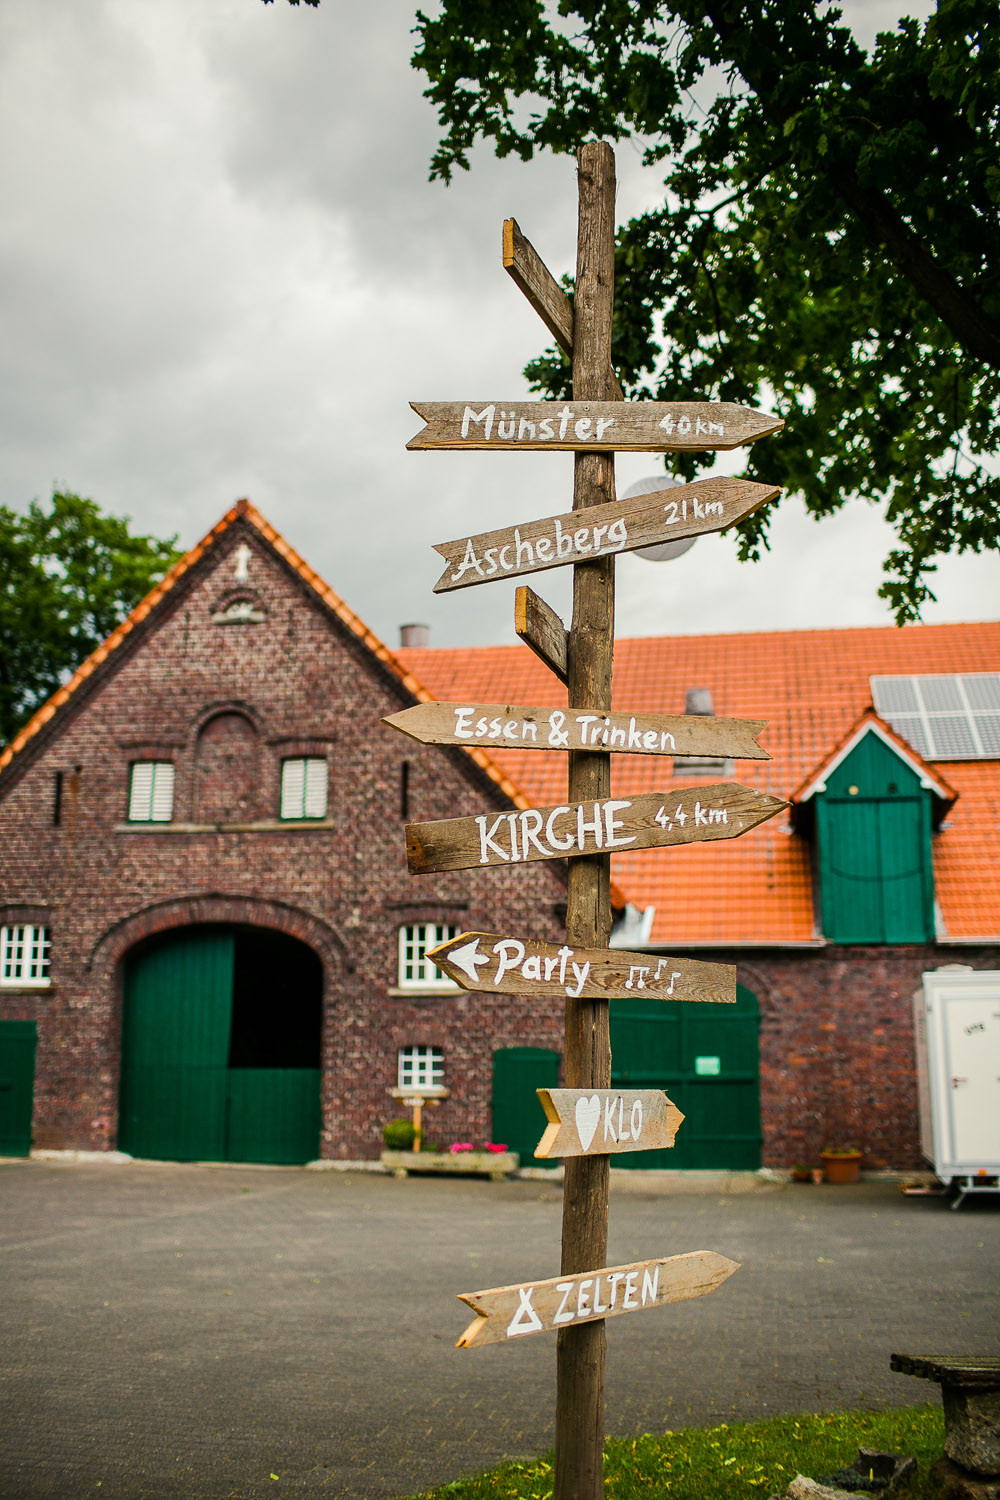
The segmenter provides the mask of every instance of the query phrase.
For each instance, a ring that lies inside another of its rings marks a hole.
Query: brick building
[[[285,1161],[376,1156],[384,1120],[403,1111],[391,1091],[448,1089],[429,1126],[437,1140],[503,1138],[527,1154],[542,1125],[532,1088],[557,1081],[562,1022],[557,1006],[463,993],[446,984],[422,955],[429,943],[465,927],[558,939],[565,901],[565,867],[550,862],[410,878],[404,857],[404,822],[557,802],[565,795],[565,757],[476,743],[461,751],[420,745],[380,726],[380,717],[425,698],[560,704],[562,689],[524,647],[388,651],[249,504],[239,502],[0,754],[0,1048],[26,1058],[38,1032],[32,1133],[36,1146],[115,1148],[149,1156]],[[826,1143],[864,1146],[868,1166],[919,1166],[911,997],[924,971],[952,963],[1000,969],[1000,822],[1000,624],[622,640],[616,645],[615,706],[634,711],[698,711],[768,720],[769,762],[715,763],[615,755],[614,796],[734,779],[788,799],[790,812],[733,841],[615,855],[613,874],[625,910],[613,941],[621,946],[736,963],[740,985],[736,1007],[635,1001],[611,1007],[615,1082],[665,1087],[688,1117],[672,1152],[619,1157],[615,1164],[752,1167],[813,1158]],[[11,1064],[10,1108],[22,1108],[31,1073]]]
[[[37,1147],[115,1148],[146,1156],[273,1161],[377,1156],[384,1120],[405,1113],[389,1092],[395,1087],[444,1087],[450,1092],[431,1118],[439,1139],[488,1140],[494,1053],[516,1062],[525,1043],[557,1047],[561,1020],[536,1006],[461,992],[423,960],[423,949],[453,931],[494,925],[559,937],[565,904],[565,868],[537,863],[513,879],[491,870],[411,878],[405,862],[404,821],[513,805],[513,790],[482,753],[421,748],[378,721],[421,697],[420,686],[251,506],[242,501],[195,547],[34,718],[0,758],[0,1034],[26,1048],[27,1023],[37,1024],[33,1139]]]

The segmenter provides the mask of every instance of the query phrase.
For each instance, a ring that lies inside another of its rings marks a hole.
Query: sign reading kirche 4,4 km
[[[736,837],[787,807],[786,802],[735,783],[718,783],[673,792],[559,805],[406,825],[407,863],[412,874],[545,859],[557,859],[632,848],[641,849]]]
[[[408,450],[447,449],[649,451],[653,452],[723,450],[746,445],[782,429],[783,419],[732,403],[688,402],[512,402],[410,402],[412,408],[427,424],[407,445]]]

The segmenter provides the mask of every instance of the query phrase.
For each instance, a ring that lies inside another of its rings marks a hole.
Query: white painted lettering
[[[551,538],[547,537],[542,537],[537,540],[536,547],[537,558],[541,562],[549,561],[551,559],[553,542]]]
[[[657,744],[657,733],[653,730],[648,730],[643,735],[643,746],[648,751],[655,751]]]
[[[642,746],[641,737],[641,732],[637,730],[635,717],[631,717],[629,723],[627,746],[628,750],[632,750],[641,751]]]
[[[493,945],[493,953],[497,955],[497,969],[494,981],[498,986],[506,974],[519,966],[525,957],[525,946],[517,940],[512,938],[507,938],[499,941]]]
[[[519,529],[515,529],[516,559],[516,566],[520,568],[525,555],[528,564],[534,563],[534,551],[531,543],[526,541],[522,541],[520,534]]]
[[[551,440],[553,436],[552,420],[546,417],[541,419],[539,426],[539,436],[540,440]]]
[[[501,419],[498,424],[498,438],[505,440],[511,439],[515,436],[516,426],[516,413],[511,412],[509,422],[503,420],[507,417],[507,413],[501,409],[500,416]]]
[[[568,555],[572,552],[573,545],[571,533],[567,532],[564,534],[559,519],[555,517],[554,522],[557,556],[561,558]]]
[[[589,960],[580,965],[573,961],[572,965],[573,975],[577,985],[575,992],[571,987],[567,987],[566,994],[572,998],[579,998],[582,992],[590,971],[591,965]]]
[[[605,1099],[604,1120],[604,1141],[610,1139],[617,1143],[618,1139],[614,1121],[614,1108],[616,1101],[616,1096],[611,1096]]]
[[[485,423],[483,436],[486,441],[490,439],[495,412],[495,405],[488,405],[480,413],[476,414],[469,405],[465,407],[460,435],[464,439],[469,436],[469,423]]]
[[[522,977],[527,980],[541,981],[541,957],[538,955],[531,955],[526,960],[522,968]]]
[[[567,963],[572,957],[573,951],[570,947],[563,946],[558,951],[558,956],[560,960],[559,977],[559,981],[560,985],[564,985]]]
[[[512,862],[520,862],[522,856],[519,850],[517,840],[517,813],[506,815],[510,827],[511,859]]]
[[[628,809],[631,805],[629,800],[620,801],[610,800],[604,803],[604,813],[606,828],[605,845],[609,848],[621,848],[635,841],[636,836],[620,837],[617,832],[626,825],[620,820],[614,817],[614,812],[619,809]]]
[[[597,425],[597,441],[600,442],[603,438],[605,432],[610,426],[614,425],[616,419],[599,417],[596,419]]]
[[[535,441],[536,431],[535,424],[523,416],[520,420],[517,437],[518,441],[522,441],[526,438],[531,441]]]
[[[643,1117],[643,1109],[641,1099],[637,1098],[633,1103],[630,1116],[630,1133],[633,1140],[638,1142],[642,1133]]]
[[[534,1288],[518,1288],[519,1306],[506,1331],[508,1338],[520,1334],[542,1329],[543,1325],[534,1308],[531,1300]]]
[[[564,727],[566,723],[566,716],[561,710],[555,710],[550,713],[549,720],[549,733],[548,746],[556,748],[568,747],[568,731]]]
[[[518,720],[507,720],[504,725],[503,732],[503,738],[512,741],[516,740],[518,733],[519,725]]]
[[[621,548],[627,543],[628,539],[627,528],[624,519],[618,518],[612,522],[608,530],[608,542],[617,548]]]
[[[584,417],[577,420],[574,425],[574,429],[575,437],[580,441],[584,441],[590,438],[593,426],[592,418]]]
[[[643,1277],[641,1295],[642,1306],[656,1302],[658,1291],[658,1281],[660,1268],[658,1264],[651,1269],[643,1267]]]
[[[538,809],[530,808],[522,811],[520,815],[521,843],[525,858],[527,858],[529,845],[533,845],[542,857],[549,857],[551,851],[541,843],[537,836],[543,825],[543,815]]]
[[[546,956],[544,959],[544,978],[546,982],[550,981],[555,970],[559,965],[559,960],[558,956]]]
[[[473,731],[468,727],[472,717],[473,709],[464,707],[453,706],[456,721],[453,733],[457,738],[468,739],[473,737]]]
[[[608,1279],[610,1290],[610,1308],[613,1309],[616,1303],[618,1283],[623,1279],[624,1273],[620,1272],[609,1272]]]
[[[572,1321],[575,1315],[573,1311],[563,1312],[574,1287],[574,1283],[570,1281],[557,1283],[556,1290],[563,1293],[563,1297],[559,1307],[553,1318],[553,1324],[556,1325]]]
[[[561,806],[553,809],[546,822],[545,835],[546,840],[552,849],[564,851],[573,847],[575,840],[573,832],[557,837],[554,830],[554,825],[556,818],[571,812],[570,806]]]
[[[575,531],[573,538],[574,545],[577,551],[582,554],[588,553],[591,549],[589,537],[591,532],[586,528],[581,528]]]
[[[573,415],[571,408],[566,405],[558,414],[560,423],[559,430],[559,441],[561,442],[565,440],[568,425]]]
[[[591,1315],[592,1309],[588,1303],[585,1295],[587,1290],[593,1286],[593,1278],[585,1278],[578,1283],[577,1294],[577,1305],[576,1312],[578,1317],[583,1317]]]
[[[623,1307],[631,1309],[639,1306],[639,1303],[635,1300],[637,1291],[636,1284],[638,1273],[637,1271],[629,1271],[625,1277],[625,1288],[623,1298]]]
[[[474,570],[480,578],[485,576],[478,557],[473,546],[473,541],[471,537],[467,542],[462,562],[452,577],[452,582],[457,583],[467,571]]]
[[[672,734],[666,731],[662,731],[660,737],[660,750],[661,752],[668,748],[672,750],[675,750],[675,740]]]
[[[505,820],[503,815],[497,816],[488,832],[486,826],[489,819],[485,814],[474,818],[480,830],[481,852],[480,863],[487,865],[490,861],[490,849],[503,862],[508,862],[509,856],[505,850],[495,842],[494,835]]]
[[[603,847],[604,830],[601,814],[601,805],[598,801],[593,806],[593,818],[591,822],[586,821],[584,814],[584,804],[579,804],[577,808],[577,830],[576,845],[582,851],[586,846],[586,834],[589,832],[593,834],[595,848],[599,850]]]
[[[595,1315],[603,1314],[609,1311],[608,1305],[600,1303],[599,1299],[600,1295],[600,1276],[596,1276],[594,1282],[594,1303],[593,1308]]]

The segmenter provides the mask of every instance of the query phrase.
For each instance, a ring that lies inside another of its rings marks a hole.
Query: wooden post
[[[573,343],[573,400],[613,400],[610,384],[614,265],[615,168],[613,151],[606,142],[588,142],[578,152],[579,219]],[[557,1354],[556,1452],[554,1500],[603,1500],[605,1324],[601,1321],[559,1330]],[[614,627],[614,558],[604,558],[574,565],[573,616],[568,646],[569,708],[610,709]],[[568,1158],[565,1167],[561,1268],[564,1275],[601,1268],[607,1259],[609,1156]],[[608,1088],[611,1081],[609,1008],[606,1000],[566,999],[564,1071],[566,1087],[579,1089]],[[611,928],[609,855],[595,855],[569,861],[566,937],[571,945],[606,948]],[[614,500],[614,459],[610,454],[588,452],[575,455],[573,510]],[[606,752],[570,752],[568,799],[576,802],[610,796],[610,755]]]

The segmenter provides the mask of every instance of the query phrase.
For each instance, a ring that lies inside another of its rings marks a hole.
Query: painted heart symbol
[[[600,1097],[596,1094],[589,1097],[582,1097],[577,1100],[575,1108],[575,1122],[583,1151],[586,1152],[592,1142],[600,1120],[601,1104]]]

